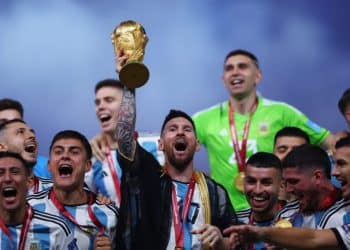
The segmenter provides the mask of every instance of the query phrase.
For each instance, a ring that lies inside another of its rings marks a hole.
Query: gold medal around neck
[[[236,188],[241,192],[245,191],[244,190],[244,180],[245,176],[244,172],[239,172],[235,179],[234,183]]]
[[[285,219],[281,219],[275,223],[274,226],[274,227],[279,228],[289,228],[293,227],[292,223],[289,220]]]

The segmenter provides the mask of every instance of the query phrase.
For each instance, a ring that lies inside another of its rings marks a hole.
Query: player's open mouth
[[[25,151],[29,153],[35,153],[37,148],[37,145],[35,141],[31,141],[26,143],[25,142],[24,149]]]
[[[17,194],[17,190],[13,187],[6,187],[8,188],[4,188],[2,192],[2,195],[7,198],[10,197],[15,197]]]
[[[58,169],[59,175],[60,176],[70,176],[72,174],[73,170],[73,168],[69,165],[61,165],[61,167],[60,165]]]
[[[244,83],[243,82],[243,80],[241,79],[235,79],[231,81],[231,85],[236,85]]]
[[[107,122],[111,119],[112,116],[108,114],[103,114],[99,115],[99,118],[102,123]]]
[[[177,151],[185,151],[187,147],[187,144],[183,141],[180,141],[176,142],[174,146]]]

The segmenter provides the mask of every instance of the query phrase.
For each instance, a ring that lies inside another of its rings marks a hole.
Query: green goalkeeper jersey
[[[234,185],[234,179],[239,171],[234,152],[229,122],[229,102],[227,101],[194,114],[193,118],[195,123],[198,138],[201,144],[207,148],[209,160],[211,177],[226,188],[232,204],[236,211],[240,211],[249,207],[246,199],[243,193],[236,189]],[[260,151],[269,152],[273,152],[274,136],[281,129],[287,126],[292,126],[300,128],[310,136],[310,143],[320,145],[330,133],[328,130],[320,127],[308,119],[305,115],[295,108],[285,103],[273,101],[259,97],[256,111],[252,116],[247,142],[246,159],[255,153]],[[235,124],[239,145],[241,145],[245,123],[250,114],[243,115],[235,112],[234,117]]]

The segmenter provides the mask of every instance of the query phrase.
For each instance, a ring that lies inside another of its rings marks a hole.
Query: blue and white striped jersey
[[[275,218],[275,222],[276,222],[281,219],[286,219],[290,221],[292,223],[293,227],[298,227],[317,228],[319,224],[328,210],[333,208],[334,207],[336,203],[327,209],[314,212],[314,213],[309,214],[305,214],[300,211],[299,201],[293,201],[284,206],[277,214]]]
[[[120,201],[118,200],[112,175],[108,165],[108,161],[106,158],[102,163],[97,160],[93,161],[93,165],[90,171],[85,174],[85,182],[88,187],[92,191],[96,193],[100,193],[105,196],[111,199],[119,209]],[[160,164],[164,164],[164,157],[163,152],[158,150],[158,143],[159,135],[155,133],[141,133],[137,140],[140,145],[157,159]],[[117,160],[117,150],[110,150],[114,166],[120,183],[121,183],[122,174],[122,170]]]
[[[242,210],[236,213],[239,221],[240,222],[244,224],[249,224],[262,227],[265,226],[272,226],[274,222],[274,220],[273,218],[269,220],[258,222],[254,221],[254,219],[251,223],[251,208],[247,208],[249,209]],[[266,244],[263,242],[257,242],[253,244],[253,248],[251,249],[257,250],[261,250],[266,249]]]
[[[33,209],[33,216],[29,226],[24,249],[41,249],[58,250],[77,249],[76,243],[74,239],[71,231],[67,223],[62,219],[60,217]],[[20,236],[22,228],[22,224],[20,225],[12,226],[8,226],[11,236],[12,242],[4,232],[0,228],[0,249],[13,250],[19,247]]]
[[[350,224],[344,224],[344,225],[336,227],[337,228],[332,228],[333,231],[336,235],[337,241],[338,239],[339,246],[343,249],[350,249]]]
[[[36,181],[34,181],[34,185],[30,188],[29,188],[27,192],[27,196],[35,193],[40,192],[44,190],[46,190],[52,187],[53,185],[53,183],[51,179],[42,178],[37,176],[33,177],[36,178]]]
[[[319,229],[331,228],[341,226],[345,224],[350,224],[350,201],[342,199],[334,204],[335,205],[328,209],[322,218],[318,226]]]
[[[200,191],[197,184],[194,190],[194,192],[187,217],[185,220],[185,224],[183,225],[184,231],[184,249],[202,249],[202,243],[198,240],[198,236],[191,233],[192,230],[200,227],[205,224],[204,213],[204,209],[202,203]],[[182,215],[185,201],[185,199],[189,184],[177,181],[173,181],[176,187],[176,193],[178,204],[179,210],[179,214]],[[176,245],[174,225],[173,218],[171,218],[171,230],[168,244],[167,249],[170,250],[174,249]]]
[[[52,189],[49,189],[27,197],[28,202],[36,209],[42,211],[52,214],[58,215],[66,220],[77,242],[78,249],[93,249],[93,245],[95,237],[99,232],[98,226],[95,225],[88,213],[88,205],[87,203],[79,205],[73,206],[66,205],[65,208],[75,219],[82,229],[77,226],[71,221],[59,212],[58,208],[54,204],[48,195]],[[113,205],[105,205],[95,200],[91,206],[93,212],[100,223],[105,229],[104,234],[110,238],[112,243],[112,250],[115,246],[116,230],[119,210]]]
[[[85,183],[91,191],[96,193],[100,193],[104,196],[108,197],[119,209],[120,203],[117,197],[117,193],[115,188],[114,181],[113,177],[108,164],[108,160],[106,158],[102,163],[97,160],[93,163],[91,170],[85,174]],[[116,150],[111,150],[111,156],[115,169],[117,175],[120,183],[121,183],[122,170],[117,159],[117,154]]]

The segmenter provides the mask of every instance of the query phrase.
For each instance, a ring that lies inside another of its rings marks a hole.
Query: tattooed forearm
[[[124,87],[122,100],[119,111],[116,129],[116,134],[115,134],[117,141],[118,145],[118,149],[121,154],[130,159],[133,158],[135,148],[134,135],[135,125],[136,113],[135,98],[133,90],[129,90],[128,88]]]

